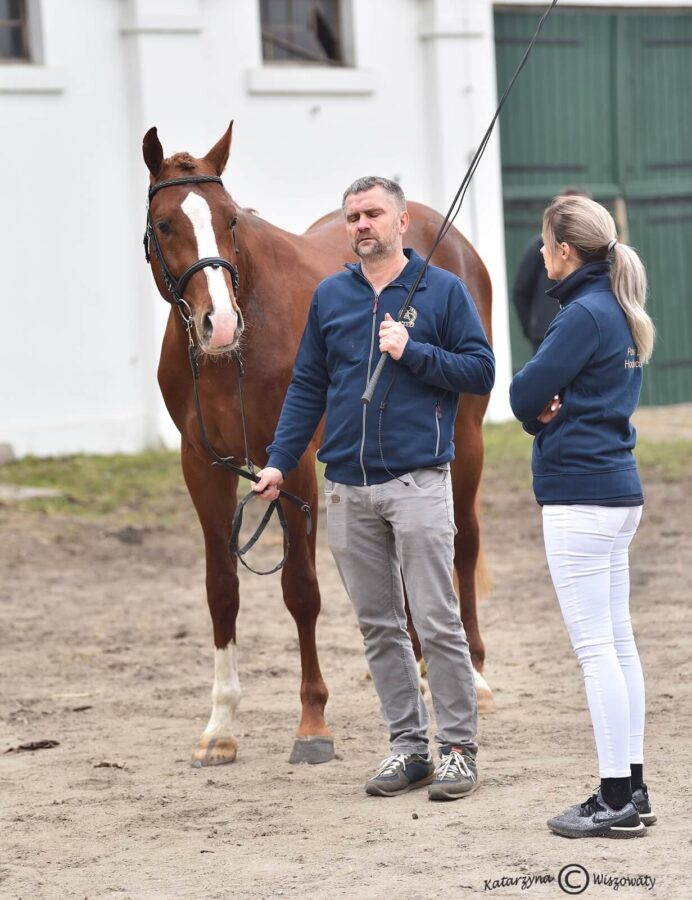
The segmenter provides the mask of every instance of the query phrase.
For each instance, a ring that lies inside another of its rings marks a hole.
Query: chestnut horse
[[[353,258],[340,210],[323,217],[300,236],[281,230],[236,204],[219,181],[229,156],[233,124],[203,159],[180,152],[166,159],[155,127],[144,136],[143,156],[150,173],[150,208],[145,242],[157,286],[164,299],[172,302],[171,280],[183,302],[170,308],[157,377],[168,410],[180,433],[183,474],[205,536],[207,598],[212,620],[215,658],[211,716],[192,758],[195,766],[233,762],[238,748],[232,722],[240,697],[236,652],[236,619],[239,607],[238,559],[227,550],[239,476],[220,466],[212,466],[207,447],[242,464],[246,454],[241,417],[244,402],[248,457],[263,467],[291,374],[292,366],[311,298],[317,283]],[[333,741],[323,713],[329,695],[320,671],[314,631],[321,601],[315,570],[315,530],[308,534],[301,510],[292,503],[284,504],[290,547],[281,575],[284,602],[297,624],[302,672],[300,695],[302,712],[290,761],[320,763],[333,758]],[[482,466],[482,422],[488,398],[463,395],[455,429],[456,458],[452,463],[456,523],[455,562],[462,615],[476,672],[481,673],[485,656],[476,615],[475,572],[480,549],[476,499]],[[452,228],[431,261],[463,277],[470,290],[490,339],[491,289],[488,273],[474,250],[459,232]],[[305,499],[317,514],[316,465],[317,435],[284,486],[289,492]],[[411,222],[406,243],[425,255],[440,227],[442,217],[425,206],[409,203]],[[200,409],[206,437],[196,413],[188,346],[195,345]],[[239,377],[228,355],[239,350],[244,364],[243,397],[239,396]]]

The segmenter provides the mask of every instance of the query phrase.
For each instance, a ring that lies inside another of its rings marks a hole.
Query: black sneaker
[[[434,776],[434,765],[431,755],[412,754],[408,755],[400,754],[391,756],[382,761],[377,771],[366,783],[366,794],[378,796],[394,796],[429,784]]]
[[[455,800],[470,795],[478,787],[478,772],[474,752],[465,747],[452,746],[442,749],[440,761],[435,771],[435,778],[428,791],[429,799],[435,801],[444,801]]]
[[[647,786],[645,784],[640,788],[634,790],[632,794],[632,800],[639,814],[640,819],[646,827],[653,825],[657,821],[657,817],[652,810],[649,798]]]
[[[606,804],[600,790],[584,803],[569,808],[564,813],[549,820],[547,824],[552,831],[560,835],[571,838],[595,837],[626,838],[643,836],[646,829],[633,802],[629,802],[620,810],[615,810]]]

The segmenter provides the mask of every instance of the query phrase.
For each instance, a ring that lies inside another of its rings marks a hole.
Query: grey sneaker
[[[657,821],[657,817],[652,810],[649,798],[647,786],[643,785],[642,787],[633,791],[632,800],[639,814],[640,819],[646,827],[653,825]]]
[[[469,795],[475,791],[478,785],[478,775],[477,764],[473,752],[465,747],[452,746],[443,749],[440,761],[435,771],[435,778],[428,791],[429,799],[435,801],[444,801],[455,800]]]
[[[547,827],[557,834],[570,838],[597,837],[622,838],[638,837],[643,835],[646,829],[633,802],[628,803],[620,810],[614,810],[606,804],[600,790],[584,803],[571,807],[560,815],[548,820]]]
[[[377,796],[394,796],[429,784],[434,776],[434,765],[430,753],[426,756],[418,754],[401,754],[391,756],[382,761],[376,772],[366,783],[365,789],[367,794]]]

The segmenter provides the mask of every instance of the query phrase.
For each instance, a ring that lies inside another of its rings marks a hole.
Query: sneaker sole
[[[644,814],[640,813],[640,819],[643,824],[647,827],[654,825],[657,821],[657,816],[652,813],[646,813]]]
[[[589,831],[574,831],[552,826],[548,823],[548,828],[554,833],[567,838],[574,839],[593,837],[602,837],[614,839],[625,839],[639,837],[643,836],[646,832],[646,827],[641,821],[638,826],[622,827],[624,826],[611,826],[601,829],[596,829]]]
[[[430,776],[411,783],[405,787],[394,790],[386,790],[375,785],[367,785],[365,789],[366,794],[373,796],[382,796],[386,797],[397,796],[428,785],[434,780],[434,774],[431,774]]]
[[[434,801],[451,801],[466,798],[475,792],[479,786],[479,782],[477,780],[470,789],[462,793],[454,793],[450,791],[446,791],[444,788],[435,786],[429,790],[428,795],[429,800]]]

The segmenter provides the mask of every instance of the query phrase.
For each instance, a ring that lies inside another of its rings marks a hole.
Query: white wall
[[[4,174],[0,243],[4,251],[5,346],[0,356],[0,442],[10,442],[18,454],[127,451],[177,439],[159,398],[154,373],[168,307],[156,292],[142,254],[147,174],[141,155],[141,138],[155,124],[167,154],[181,149],[202,156],[235,118],[234,143],[225,181],[234,197],[279,226],[298,231],[338,203],[344,186],[360,174],[377,173],[399,178],[408,196],[446,210],[496,106],[491,0],[351,0],[355,53],[355,69],[263,68],[257,0],[30,0],[39,18],[41,56],[33,66],[0,66],[0,153]],[[506,417],[510,364],[498,137],[494,137],[477,172],[458,223],[484,257],[494,283],[494,332],[499,377],[489,410],[494,418]]]
[[[0,119],[2,123],[3,213],[0,217],[0,245],[3,249],[4,347],[1,355],[2,413],[0,440],[10,442],[18,454],[80,451],[135,450],[155,440],[155,418],[152,411],[152,326],[146,298],[142,296],[137,235],[143,220],[126,201],[132,179],[132,150],[127,132],[129,109],[123,86],[124,58],[118,32],[119,4],[72,0],[68,6],[55,0],[42,5],[44,66],[0,68]]]

